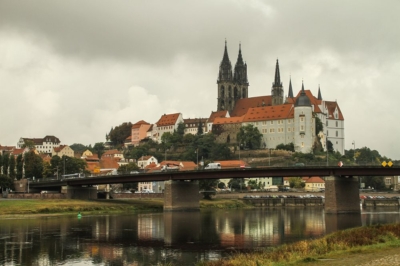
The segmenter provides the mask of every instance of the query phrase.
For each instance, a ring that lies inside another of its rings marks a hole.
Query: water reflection
[[[304,239],[315,238],[344,228],[381,223],[394,223],[400,221],[400,215],[397,208],[366,209],[359,215],[325,215],[322,208],[280,208],[276,209],[230,210],[170,213],[149,213],[125,215],[96,216],[70,217],[49,217],[33,219],[16,219],[0,220],[0,252],[0,265],[59,265],[63,264],[74,265],[96,265],[101,264],[124,265],[153,265],[170,262],[177,265],[191,265],[200,260],[214,260],[225,256],[233,251],[239,250],[243,251],[289,243]]]

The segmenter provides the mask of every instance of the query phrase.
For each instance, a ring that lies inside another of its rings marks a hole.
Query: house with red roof
[[[151,126],[151,124],[143,120],[141,120],[132,125],[130,140],[132,145],[134,146],[138,146],[141,140],[145,139],[147,137],[147,133]]]
[[[155,141],[160,143],[161,142],[161,138],[163,134],[168,132],[172,134],[175,130],[177,130],[179,124],[184,122],[183,118],[181,113],[175,113],[173,114],[166,114],[162,115],[160,119],[153,125],[153,129],[151,133],[151,138]]]
[[[205,131],[206,133],[207,122],[207,118],[196,118],[192,119],[190,118],[188,119],[184,119],[185,131],[184,129],[185,134],[189,134],[196,135],[198,134],[199,127],[201,127],[204,135]]]
[[[67,145],[61,145],[58,147],[54,147],[53,149],[52,156],[54,156],[56,155],[60,157],[66,156],[70,157],[74,157],[74,150],[73,150]]]
[[[242,126],[244,116],[240,116],[242,117],[227,117],[223,118],[219,117],[215,118],[212,127],[212,131],[216,136],[216,141],[220,143],[230,143],[234,144],[237,143],[237,134],[239,133],[240,129]]]
[[[308,178],[305,182],[305,191],[313,192],[317,192],[324,191],[325,189],[325,181],[321,178],[317,176],[315,176]]]
[[[226,118],[230,117],[229,112],[227,110],[224,110],[220,111],[215,111],[217,112],[212,111],[209,118],[207,120],[206,131],[204,132],[211,132],[212,130],[212,126],[216,118]]]
[[[17,148],[22,148],[25,144],[27,142],[32,142],[34,145],[36,150],[40,153],[47,153],[51,154],[53,150],[54,147],[59,147],[60,145],[60,141],[57,137],[49,135],[48,135],[43,138],[20,138],[17,144]]]
[[[153,156],[142,156],[137,160],[137,164],[139,168],[144,169],[149,165],[157,165],[158,163],[158,159]]]

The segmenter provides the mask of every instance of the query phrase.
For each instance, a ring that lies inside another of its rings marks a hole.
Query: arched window
[[[243,88],[242,93],[242,98],[246,98],[246,90],[247,89]]]
[[[221,86],[220,95],[221,98],[223,98],[225,93],[224,88],[224,86]]]
[[[234,91],[234,97],[235,99],[239,98],[237,86],[236,88],[235,86]]]
[[[232,95],[231,91],[231,87],[229,85],[228,92],[228,97],[231,97]]]

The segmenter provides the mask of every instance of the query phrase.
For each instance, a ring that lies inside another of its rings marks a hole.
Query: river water
[[[302,208],[221,210],[194,212],[164,213],[150,213],[91,216],[83,213],[82,217],[72,216],[45,217],[26,219],[0,219],[0,265],[164,265],[168,263],[175,265],[194,265],[201,260],[216,260],[238,251],[243,252],[265,247],[272,247],[305,239],[316,238],[338,230],[356,226],[400,222],[399,208],[386,207],[378,209],[363,209],[361,215],[325,215],[323,208]]]

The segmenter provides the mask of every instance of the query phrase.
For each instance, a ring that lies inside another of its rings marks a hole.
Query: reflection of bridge
[[[360,213],[359,200],[359,183],[358,176],[393,176],[400,175],[400,167],[356,166],[358,167],[293,167],[279,168],[269,167],[265,168],[235,169],[196,171],[164,172],[145,174],[132,174],[71,179],[61,180],[43,181],[30,183],[30,189],[38,191],[43,190],[57,190],[61,191],[61,187],[67,188],[67,194],[68,198],[95,198],[95,192],[94,185],[158,181],[166,181],[164,197],[165,201],[164,210],[174,210],[199,209],[198,194],[198,180],[207,179],[245,178],[258,177],[287,177],[310,176],[320,176],[325,177],[325,211],[328,213]]]

